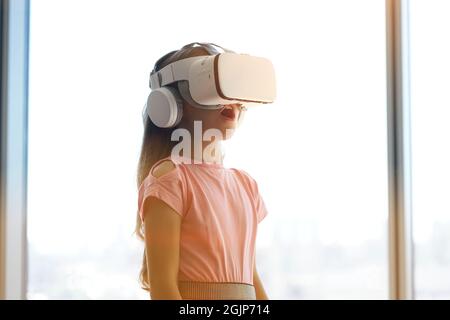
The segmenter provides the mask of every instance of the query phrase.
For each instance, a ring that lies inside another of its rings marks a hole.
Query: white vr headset
[[[150,86],[152,90],[148,97],[143,113],[144,124],[147,116],[157,127],[169,128],[178,124],[182,117],[183,109],[183,103],[182,98],[195,107],[206,109],[219,109],[228,104],[240,104],[245,107],[263,104],[271,103],[275,100],[276,92],[275,72],[270,60],[260,57],[251,56],[247,54],[238,54],[213,44],[194,42],[183,47],[199,44],[212,55],[197,56],[183,59],[172,63],[156,72],[156,66],[160,61],[176,51],[171,52],[159,59],[150,75]],[[211,45],[222,48],[225,52],[219,54]],[[168,85],[177,81],[178,92]]]

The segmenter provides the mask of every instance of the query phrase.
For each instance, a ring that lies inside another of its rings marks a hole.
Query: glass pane
[[[29,244],[29,298],[149,298],[136,282],[144,248],[132,234],[137,206],[136,169],[142,135],[141,111],[148,93],[148,75],[156,60],[164,54],[192,41],[210,41],[239,52],[269,57],[273,62],[277,73],[278,98],[275,104],[262,106],[248,111],[242,127],[226,145],[226,165],[246,169],[257,181],[270,213],[258,230],[257,259],[258,270],[269,297],[275,299],[387,298],[387,184],[384,1],[374,1],[296,1],[283,3],[254,1],[230,1],[218,11],[206,1],[194,5],[186,1],[171,2],[171,20],[167,21],[167,3],[143,1],[81,0],[40,0],[32,2],[30,70]]]
[[[445,0],[437,0],[425,1],[413,0],[410,8],[411,42],[411,93],[412,146],[413,160],[412,164],[413,194],[413,224],[415,251],[415,294],[418,299],[450,299],[450,203],[448,199],[448,181],[450,181],[450,150],[448,146],[448,138],[450,134],[450,97],[448,88],[450,71],[450,41],[448,41],[448,30],[450,30],[450,3]]]
[[[28,206],[29,268],[28,299],[148,299],[148,294],[139,287],[138,275],[144,247],[133,234],[137,211],[136,180],[137,163],[142,131],[141,111],[147,91],[148,76],[151,63],[150,29],[140,10],[151,12],[151,7],[141,2],[129,6],[120,1],[39,0],[31,1],[29,134],[29,173]],[[142,25],[136,25],[137,20],[141,20]]]
[[[277,71],[278,99],[275,104],[248,111],[243,126],[229,142],[227,159],[236,166],[246,168],[258,181],[269,211],[267,219],[260,224],[257,263],[271,298],[291,299],[388,299],[387,216],[388,212],[387,181],[385,46],[384,1],[348,1],[297,1],[279,6],[274,3],[260,6],[258,20],[250,20],[264,40],[249,51],[267,53],[273,60]],[[250,46],[244,39],[235,47]],[[276,23],[264,23],[273,17],[277,17]],[[245,38],[258,38],[252,34]]]

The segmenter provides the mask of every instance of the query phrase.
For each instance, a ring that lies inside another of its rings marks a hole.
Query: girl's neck
[[[192,163],[208,163],[223,164],[224,151],[222,144],[220,140],[216,141],[205,141],[194,143],[194,142],[190,145],[192,146],[190,155],[188,151],[185,155],[184,148],[181,153],[182,158],[191,159]]]

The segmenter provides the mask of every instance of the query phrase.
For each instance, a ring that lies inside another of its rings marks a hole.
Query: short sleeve
[[[249,184],[252,191],[253,197],[255,202],[255,206],[257,221],[259,224],[268,214],[268,210],[267,210],[265,202],[259,190],[258,184],[256,181],[250,174],[243,170],[239,170],[241,174],[243,174],[246,178]]]
[[[268,212],[264,201],[261,195],[258,192],[257,197],[256,203],[257,211],[257,215],[258,223],[260,222],[267,216]]]
[[[259,223],[267,216],[268,212],[264,201],[259,191],[257,183],[254,180],[256,192],[255,193],[255,197],[257,217],[257,222]]]
[[[183,218],[185,214],[185,195],[184,197],[185,190],[183,182],[182,175],[178,166],[176,166],[173,170],[157,178],[150,174],[144,180],[139,189],[138,205],[140,218],[143,222],[144,218],[144,214],[143,210],[145,201],[148,197],[152,196],[159,199],[164,202],[174,210]]]

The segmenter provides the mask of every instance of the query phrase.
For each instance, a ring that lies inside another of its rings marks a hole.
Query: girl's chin
[[[227,140],[231,138],[233,136],[234,132],[237,129],[234,127],[227,128],[229,127],[226,128],[222,130],[223,140]]]
[[[222,140],[226,140],[232,137],[236,129],[235,126],[218,126],[209,129],[212,129],[216,132],[209,132],[209,135],[213,135],[214,136],[213,139]],[[203,131],[206,132],[207,130]]]
[[[209,127],[209,128],[216,129],[221,131],[230,130],[235,130],[237,127],[237,121],[224,121],[226,122],[222,122],[216,123],[216,124]],[[205,130],[205,127],[204,128]]]

